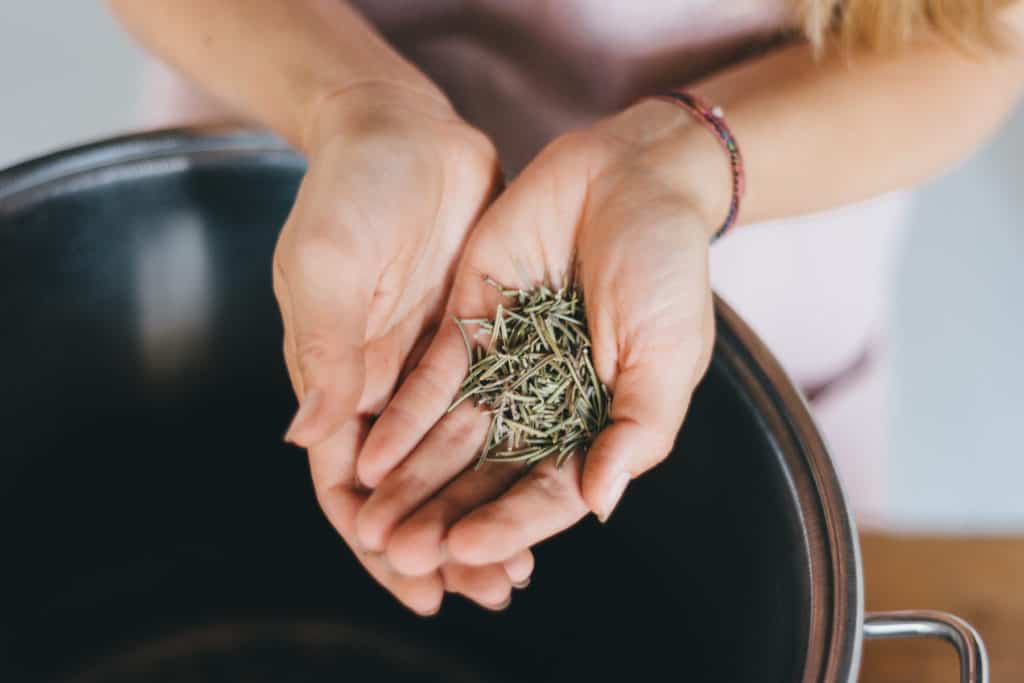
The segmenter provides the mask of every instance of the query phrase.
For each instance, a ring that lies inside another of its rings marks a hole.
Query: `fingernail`
[[[495,612],[502,611],[506,609],[510,606],[512,599],[511,595],[498,605],[492,606],[486,606],[487,609]]]
[[[440,603],[437,607],[430,611],[422,612],[413,610],[417,615],[423,618],[428,618],[436,616],[441,610],[441,606]]]
[[[301,433],[302,429],[307,425],[310,419],[316,412],[322,400],[322,392],[318,389],[312,389],[304,395],[300,402],[299,407],[284,437],[285,442],[295,443],[294,439],[296,434]]]
[[[604,524],[608,520],[621,498],[630,480],[628,473],[623,472],[618,475],[614,481],[606,496],[603,512],[599,517],[600,521]]]
[[[519,582],[515,582],[512,584],[514,588],[519,590],[527,588],[531,582],[531,577],[527,577],[525,580]]]

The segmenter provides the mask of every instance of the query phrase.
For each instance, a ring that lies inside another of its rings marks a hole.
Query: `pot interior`
[[[636,482],[607,526],[589,520],[537,548],[534,579],[505,613],[491,614],[450,596],[439,616],[423,620],[404,611],[365,574],[318,511],[303,454],[280,440],[295,405],[281,359],[281,327],[271,290],[270,261],[276,233],[286,216],[304,167],[288,152],[161,154],[88,161],[0,196],[0,303],[4,368],[0,412],[6,434],[0,492],[6,578],[0,585],[0,679],[24,681],[328,681],[343,676],[374,681],[619,681],[638,674],[668,680],[788,682],[801,679],[807,653],[811,602],[807,544],[790,476],[776,440],[753,405],[732,361],[719,353],[698,392],[670,460]],[[724,328],[718,344],[735,343]]]

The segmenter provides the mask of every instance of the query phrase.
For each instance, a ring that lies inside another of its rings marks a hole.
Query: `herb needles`
[[[530,290],[507,289],[489,277],[484,279],[511,302],[499,305],[493,319],[454,319],[464,339],[469,360],[468,374],[448,412],[468,400],[485,407],[492,417],[477,467],[488,461],[532,465],[552,456],[559,467],[577,451],[585,452],[597,434],[608,422],[610,393],[594,371],[583,303],[577,288],[565,286],[555,291],[543,285]],[[471,340],[481,333],[488,335],[487,345],[474,345]]]

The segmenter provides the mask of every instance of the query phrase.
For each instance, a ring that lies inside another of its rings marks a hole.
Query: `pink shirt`
[[[445,90],[465,118],[492,136],[510,176],[516,172],[550,139],[631,104],[641,96],[669,86],[682,85],[776,42],[791,17],[791,0],[436,0],[432,1],[356,0],[355,3],[389,40]]]

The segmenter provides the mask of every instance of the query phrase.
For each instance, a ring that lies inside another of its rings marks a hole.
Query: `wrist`
[[[680,118],[678,125],[673,127],[660,146],[659,153],[665,158],[663,167],[670,175],[665,181],[673,182],[692,202],[697,213],[703,217],[711,238],[718,236],[722,230],[730,227],[735,217],[738,184],[742,184],[741,171],[733,165],[734,160],[717,132],[700,120],[697,113],[683,108],[673,102],[656,98],[653,103],[674,110]]]
[[[663,150],[667,158],[666,167],[683,192],[693,201],[694,209],[703,217],[708,228],[709,239],[717,236],[729,220],[733,202],[735,178],[729,155],[715,135],[695,121],[691,121],[667,142]],[[686,111],[679,111],[685,116],[692,118]]]
[[[650,98],[641,101],[618,116],[617,131],[619,137],[628,139],[637,149],[646,167],[651,168],[660,182],[684,196],[707,229],[709,239],[718,233],[729,215],[733,196],[734,177],[729,154],[715,134],[702,125],[695,115],[671,102],[656,98]]]
[[[303,152],[310,156],[331,140],[340,136],[349,137],[386,128],[389,122],[409,116],[421,116],[440,121],[450,121],[460,119],[447,97],[429,81],[419,82],[368,79],[326,90],[314,99],[307,115],[300,144]]]

